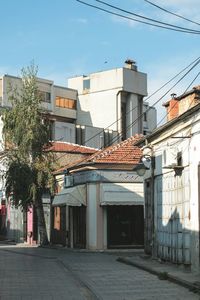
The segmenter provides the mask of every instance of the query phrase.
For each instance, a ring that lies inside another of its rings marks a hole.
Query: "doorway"
[[[142,205],[135,205],[131,206],[113,206],[107,207],[107,230],[108,244],[108,248],[130,248],[136,246],[143,246],[144,242],[144,213]]]
[[[79,207],[73,207],[73,247],[76,248],[82,248],[82,249],[86,248],[86,208],[85,206],[81,206]]]

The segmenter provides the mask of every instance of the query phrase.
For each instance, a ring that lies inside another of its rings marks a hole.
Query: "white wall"
[[[75,143],[75,124],[68,123],[64,122],[59,122],[55,121],[54,126],[54,139],[55,141],[59,141],[66,142]]]
[[[89,93],[84,95],[79,95],[79,100],[80,106],[77,112],[77,124],[105,128],[109,127],[109,129],[116,130],[117,125],[114,122],[117,120],[116,101],[116,97],[118,90],[110,90],[106,91]],[[111,123],[114,123],[112,126]]]
[[[88,249],[95,250],[97,247],[97,211],[96,207],[97,203],[96,190],[96,184],[94,183],[91,183],[87,184],[87,204],[86,223],[86,248]]]
[[[158,255],[162,258],[175,262],[183,263],[187,264],[191,262],[192,270],[200,270],[199,253],[199,193],[198,165],[200,164],[200,113],[198,110],[195,114],[190,116],[179,122],[175,123],[173,127],[167,129],[151,140],[151,143],[156,160],[155,164],[156,168],[154,172],[155,178],[154,188],[155,222],[158,250]],[[169,158],[169,164],[164,165],[164,149],[166,152],[166,157],[170,158],[169,152],[172,154],[171,162],[173,157],[177,158],[177,153],[182,151],[182,161],[183,168],[182,173],[176,174],[173,168],[167,167],[171,163]],[[150,173],[146,176],[149,177]]]
[[[126,100],[127,106],[126,111],[126,123],[127,133],[127,137],[131,137],[133,135],[138,133],[142,133],[142,117],[139,117],[142,115],[141,106],[141,101],[138,96],[139,95],[133,94],[128,94]]]
[[[123,84],[123,73],[122,68],[117,68],[119,69],[116,69],[105,71],[95,73],[91,73],[88,77],[81,76],[68,79],[68,87],[70,88],[77,89],[79,94],[79,95],[84,93],[83,88],[83,82],[84,78],[90,78],[90,91],[91,93],[96,92],[100,92],[106,90],[114,89],[118,88],[122,88]]]
[[[127,137],[129,137],[136,133],[142,133],[143,129],[141,113],[142,115],[142,98],[147,95],[147,74],[126,68],[119,68],[117,69],[109,70],[90,74],[88,77],[81,76],[68,79],[68,86],[71,88],[77,89],[79,94],[78,98],[79,98],[77,109],[77,124],[96,127],[107,128],[121,132],[121,105],[122,97],[127,104],[127,112],[131,112],[126,115],[127,122],[126,125],[127,127],[134,122],[133,128],[128,129]],[[147,121],[152,123],[151,127],[155,128],[154,124],[156,121],[156,115],[151,114]],[[90,89],[86,90],[83,90],[83,80],[90,80]]]
[[[123,68],[123,87],[125,91],[140,95],[145,96],[147,96],[147,74],[137,71],[132,70],[127,68]]]
[[[147,133],[148,134],[152,132],[157,126],[157,113],[155,108],[154,107],[150,107],[148,103],[144,103],[143,108],[143,112],[146,112],[146,118],[147,120],[143,122],[143,125],[144,129]]]

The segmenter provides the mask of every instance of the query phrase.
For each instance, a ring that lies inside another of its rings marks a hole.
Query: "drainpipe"
[[[151,184],[152,188],[151,195],[152,213],[152,257],[156,257],[157,255],[156,246],[156,242],[155,225],[155,205],[154,201],[155,201],[154,197],[155,193],[154,192],[155,184],[154,175],[155,163],[155,159],[153,151],[153,149],[151,149],[151,158],[152,162],[151,167]]]
[[[154,195],[155,195],[154,191],[155,179],[154,181],[155,169],[155,159],[153,147],[151,144],[148,144],[148,140],[146,138],[145,143],[145,145],[143,149],[150,149],[151,165],[150,177],[151,183],[151,216],[152,235],[151,240],[152,238],[152,257],[157,257],[156,242],[155,225],[155,213],[154,208],[155,210],[154,199]]]

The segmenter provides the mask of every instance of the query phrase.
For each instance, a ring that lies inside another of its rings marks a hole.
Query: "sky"
[[[148,83],[148,94],[150,95],[192,62],[200,56],[200,35],[171,31],[143,24],[106,13],[84,5],[74,0],[0,0],[0,35],[1,39],[0,56],[0,74],[21,75],[21,69],[29,65],[33,61],[38,67],[38,77],[54,80],[57,85],[67,86],[67,78],[90,73],[124,66],[124,61],[128,58],[135,60],[139,71],[147,73]],[[141,15],[179,26],[200,30],[200,25],[193,24],[162,11],[143,0],[104,0],[108,3]],[[191,88],[200,83],[200,76],[194,80],[200,70],[199,64],[178,85],[168,92],[171,87],[176,83],[177,79],[148,100],[151,106],[166,93],[165,97],[159,101],[156,107],[158,111],[158,124],[162,122],[165,113],[162,103],[168,101],[171,93],[182,94],[192,82]],[[199,0],[150,0],[154,3],[187,18],[200,23],[200,11]],[[83,0],[87,3],[103,7],[103,5],[94,0]]]

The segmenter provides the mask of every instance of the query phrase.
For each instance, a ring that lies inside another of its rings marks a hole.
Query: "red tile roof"
[[[83,146],[76,144],[65,142],[56,142],[52,141],[51,144],[50,148],[48,149],[49,151],[58,152],[78,153],[85,154],[92,154],[96,152],[97,150],[97,149],[84,146]]]
[[[87,157],[87,162],[104,163],[112,163],[119,164],[117,163],[124,164],[135,164],[139,163],[142,153],[139,147],[133,145],[139,140],[144,136],[140,135],[135,135],[120,143],[119,144],[110,146],[104,149],[99,151],[88,158]]]
[[[61,172],[65,169],[72,169],[74,168],[83,166],[84,164],[93,163],[97,164],[120,165],[120,166],[125,165],[135,165],[139,163],[142,155],[142,152],[140,148],[133,145],[137,142],[144,136],[140,135],[135,135],[122,142],[118,144],[114,145],[108,147],[103,150],[96,151],[94,154],[86,158],[80,160],[75,163],[66,165],[65,167],[56,171],[57,174],[57,172]]]

